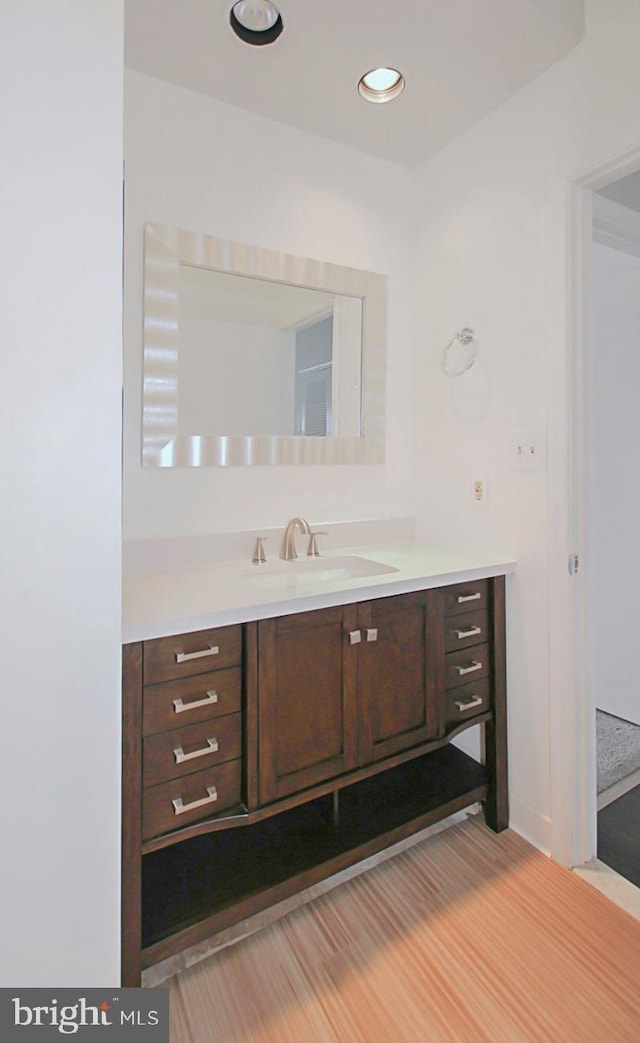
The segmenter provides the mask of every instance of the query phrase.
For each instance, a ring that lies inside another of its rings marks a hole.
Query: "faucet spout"
[[[310,528],[308,522],[303,518],[299,517],[295,517],[289,521],[286,527],[280,553],[280,557],[284,560],[293,560],[298,557],[295,544],[295,533],[297,528],[303,534],[310,535]]]

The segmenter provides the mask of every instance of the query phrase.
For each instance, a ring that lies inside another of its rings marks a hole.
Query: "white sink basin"
[[[332,558],[298,559],[288,562],[284,561],[268,565],[256,565],[254,572],[244,574],[252,584],[263,589],[273,589],[294,590],[302,587],[312,589],[327,584],[343,582],[349,580],[397,572],[397,568],[366,558],[354,555]]]

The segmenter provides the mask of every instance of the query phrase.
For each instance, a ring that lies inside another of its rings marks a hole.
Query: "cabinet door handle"
[[[457,603],[464,603],[481,599],[481,592],[476,592],[469,595],[457,595]]]
[[[469,666],[463,667],[456,664],[455,668],[460,676],[462,676],[482,669],[482,662],[474,660],[472,660]]]
[[[467,701],[459,700],[455,700],[455,704],[461,712],[467,711],[480,705],[483,703],[483,698],[476,696],[471,698]]]
[[[472,626],[466,630],[456,629],[455,632],[457,636],[460,640],[479,635],[482,633],[482,628],[479,626]]]
[[[182,663],[187,661],[215,655],[219,654],[219,647],[209,644],[207,649],[191,653],[175,652],[175,659],[176,663]]]
[[[349,632],[349,641],[351,645],[354,645],[360,643],[362,639],[361,632],[360,630],[354,630]]]
[[[214,738],[208,738],[206,747],[187,754],[185,754],[181,746],[173,750],[176,764],[180,764],[187,761],[218,751],[218,741]]]
[[[378,638],[378,628],[366,628],[366,642],[376,642]]]
[[[218,693],[214,690],[210,690],[206,692],[206,698],[185,704],[182,698],[173,700],[174,711],[176,714],[203,707],[217,703],[218,699]]]
[[[191,811],[214,802],[218,799],[217,791],[215,786],[206,787],[207,793],[207,797],[197,800],[185,805],[181,797],[172,800],[173,807],[176,815]]]

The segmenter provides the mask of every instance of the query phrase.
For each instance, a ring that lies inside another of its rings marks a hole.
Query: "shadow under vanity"
[[[449,574],[440,584],[402,593],[368,590],[363,600],[278,615],[125,644],[123,667],[123,985],[138,986],[142,970],[205,940],[442,819],[481,800],[488,826],[499,832],[508,825],[505,651],[505,576],[485,573],[482,578],[463,580]],[[479,723],[484,733],[482,764],[450,742],[460,731]]]

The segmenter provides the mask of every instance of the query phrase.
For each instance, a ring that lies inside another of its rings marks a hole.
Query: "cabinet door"
[[[359,758],[361,764],[375,761],[437,737],[439,725],[438,701],[442,690],[443,635],[442,620],[443,608],[441,591],[433,590],[372,601],[359,606],[359,622],[362,632],[360,671]]]
[[[316,784],[356,767],[356,693],[358,644],[350,644],[349,631],[356,629],[357,609],[351,605],[261,621],[258,630],[259,786],[259,803],[264,804]]]

